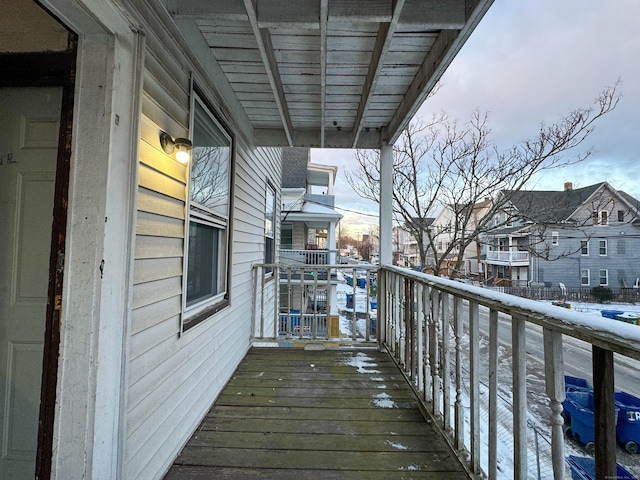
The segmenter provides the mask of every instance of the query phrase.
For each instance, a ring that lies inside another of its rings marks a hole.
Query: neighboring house
[[[631,288],[640,274],[640,203],[624,192],[615,189],[605,182],[573,190],[571,183],[566,183],[564,191],[534,191],[504,192],[511,200],[495,222],[501,225],[483,239],[488,247],[486,261],[490,278],[507,280],[514,285],[557,285],[561,283],[568,287],[594,287]]]
[[[425,267],[422,264],[419,245],[419,241],[413,232],[419,228],[423,232],[423,247],[427,253],[427,264],[429,264],[429,256],[430,245],[428,240],[427,231],[432,228],[432,224],[436,218],[430,217],[421,218],[415,217],[410,220],[410,224],[405,223],[404,228],[400,228],[404,235],[404,244],[403,255],[407,262],[406,266],[421,269]]]
[[[371,2],[372,9],[348,2],[140,0],[4,0],[0,22],[0,121],[4,127],[0,145],[0,433],[0,479],[157,479],[163,476],[251,347],[254,333],[253,318],[256,294],[275,302],[273,272],[263,274],[259,291],[254,286],[259,264],[271,263],[279,249],[283,147],[379,148],[386,168],[391,165],[392,146],[490,6],[491,0],[448,2]],[[381,262],[391,263],[391,208],[386,199],[382,207]],[[265,328],[273,329],[277,311],[265,311]],[[381,175],[383,187],[392,185],[391,170]]]
[[[334,188],[338,167],[332,166],[310,163],[310,149],[297,147],[283,149],[282,193],[280,261],[286,265],[319,264],[337,265],[336,233],[337,225],[342,216],[334,208],[335,199]],[[337,315],[336,284],[330,279],[321,285],[321,291],[316,291],[314,286],[302,287],[298,281],[291,289],[287,284],[281,284],[280,309],[283,313],[290,309],[305,310],[313,306],[313,299],[317,299],[317,303],[324,310],[328,304],[331,310],[329,314]]]

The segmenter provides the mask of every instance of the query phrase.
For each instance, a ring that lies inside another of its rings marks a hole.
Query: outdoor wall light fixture
[[[193,147],[192,142],[186,138],[177,138],[173,139],[170,135],[163,131],[160,131],[160,143],[164,152],[171,155],[175,152],[176,160],[183,164],[188,163],[190,156],[190,151]]]

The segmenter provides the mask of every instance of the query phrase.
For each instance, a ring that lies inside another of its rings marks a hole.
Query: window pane
[[[199,301],[224,292],[225,277],[220,273],[219,266],[224,263],[225,242],[223,230],[197,222],[190,222],[189,229],[189,244],[187,274],[187,305],[191,305]]]
[[[284,223],[281,227],[281,248],[284,249],[291,250],[293,247],[293,225],[290,223]]]
[[[599,243],[599,254],[603,256],[606,255],[607,255],[607,244],[606,240],[600,240]]]
[[[581,285],[589,285],[589,270],[587,269],[582,269],[581,272]]]
[[[265,235],[269,237],[274,237],[274,225],[275,203],[275,193],[273,189],[269,186],[267,186],[265,205]]]
[[[581,241],[581,254],[583,255],[587,255],[589,254],[588,247],[588,241]]]
[[[194,116],[194,128],[191,173],[190,198],[193,206],[201,207],[227,218],[229,205],[229,181],[231,146],[230,138],[226,136],[200,104],[196,101]]]
[[[599,277],[599,281],[600,285],[607,285],[608,283],[608,270],[604,269],[600,271]]]

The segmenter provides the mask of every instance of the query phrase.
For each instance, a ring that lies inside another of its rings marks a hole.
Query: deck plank
[[[425,420],[419,410],[416,398],[389,356],[372,349],[342,349],[318,351],[306,351],[302,349],[253,348],[243,360],[212,408],[176,460],[165,478],[171,480],[210,478],[235,479],[260,477],[274,479],[372,479],[416,478],[457,480],[469,478],[446,442],[431,423]]]

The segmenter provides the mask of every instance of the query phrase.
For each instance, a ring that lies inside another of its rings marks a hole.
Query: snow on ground
[[[337,285],[337,299],[340,318],[340,327],[341,335],[351,338],[355,315],[357,337],[362,338],[366,329],[366,316],[372,321],[377,320],[377,311],[371,303],[376,298],[368,295],[365,289],[348,285],[344,280]],[[529,417],[530,430],[528,436],[532,439],[529,443],[529,479],[547,478],[550,474],[550,435],[548,415],[539,413],[548,411],[548,400],[545,395],[538,395],[541,404],[538,409],[530,408]],[[500,421],[498,427],[498,474],[499,478],[513,478],[513,453],[511,396],[509,391],[501,391],[498,409]],[[571,311],[594,315],[588,320],[593,329],[602,324],[611,329],[611,320],[603,318],[600,310],[617,310],[633,316],[640,316],[640,304],[602,304],[579,302],[571,302]],[[487,386],[481,386],[481,403],[487,403],[482,409],[481,434],[482,440],[481,455],[484,470],[488,456],[487,432],[488,390]],[[360,373],[366,374],[377,373],[372,367],[376,366],[366,354],[362,354],[350,360]],[[467,447],[470,443],[469,392],[463,392],[462,396],[465,407],[465,432]],[[585,456],[583,449],[574,441],[567,439],[565,446],[565,455]],[[376,405],[382,408],[394,408],[394,401],[381,392],[372,399]],[[510,370],[511,353],[509,348],[501,346],[500,359],[504,367]],[[636,475],[640,474],[640,454],[637,460],[633,457],[632,465],[624,465]],[[347,308],[347,295],[354,295],[355,312],[353,307]],[[451,399],[457,398],[453,381],[452,382]],[[546,304],[555,312],[561,307],[552,306],[550,302],[540,302]],[[571,475],[568,469],[566,479]],[[539,457],[540,466],[535,462]],[[537,375],[533,372],[531,380]]]

